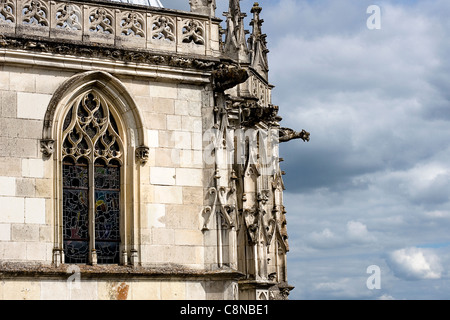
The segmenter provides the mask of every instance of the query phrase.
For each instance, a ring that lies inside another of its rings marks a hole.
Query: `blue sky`
[[[274,86],[273,103],[279,106],[284,126],[298,130],[305,129],[311,133],[311,142],[293,141],[281,144],[285,185],[285,198],[290,246],[288,257],[288,281],[295,286],[290,299],[450,299],[450,293],[450,90],[450,21],[447,16],[450,11],[450,2],[446,0],[401,1],[397,0],[372,1],[360,0],[259,0],[264,21],[263,31],[268,34],[270,72],[269,79]],[[365,23],[370,16],[366,11],[371,4],[381,8],[380,29],[370,30]],[[369,276],[366,269],[372,265],[380,266],[381,289],[368,289],[366,282]],[[188,0],[164,0],[163,5],[167,8],[189,10]],[[248,14],[246,24],[250,22],[250,11],[253,1],[243,0],[240,7]],[[227,9],[228,0],[218,0],[217,17]]]

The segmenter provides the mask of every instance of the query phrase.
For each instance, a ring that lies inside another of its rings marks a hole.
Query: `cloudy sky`
[[[270,69],[270,82],[275,85],[272,102],[279,106],[284,126],[298,130],[305,129],[311,133],[310,143],[297,140],[281,144],[281,155],[285,160],[282,164],[285,171],[285,203],[287,208],[290,251],[288,255],[288,281],[295,286],[290,299],[450,299],[450,21],[447,16],[450,11],[450,2],[446,0],[259,0],[264,21],[263,31],[268,34]],[[189,10],[188,0],[163,0],[165,8]],[[241,9],[248,14],[246,24],[250,21],[252,1],[242,0]],[[228,0],[218,0],[217,16],[226,11]],[[366,10],[373,4],[380,9],[379,17]],[[379,29],[367,28],[371,26],[378,24]]]

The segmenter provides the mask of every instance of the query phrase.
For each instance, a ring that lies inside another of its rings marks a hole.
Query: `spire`
[[[267,54],[269,51],[267,48],[267,43],[266,39],[267,35],[262,33],[262,25],[264,20],[260,19],[260,14],[262,9],[259,5],[259,3],[255,2],[250,12],[253,13],[253,18],[250,24],[252,27],[252,33],[249,38],[249,42],[250,58],[251,67],[256,71],[266,80],[268,80],[268,75],[269,67],[268,63]]]
[[[225,42],[224,49],[225,53],[231,58],[236,59],[240,63],[249,63],[248,49],[245,37],[245,31],[243,21],[246,14],[241,12],[240,5],[240,0],[229,0],[229,10],[223,14],[226,18],[227,26]]]

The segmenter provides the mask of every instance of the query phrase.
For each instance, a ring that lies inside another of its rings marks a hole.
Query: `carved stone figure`
[[[54,143],[55,141],[51,139],[42,139],[40,142],[41,152],[45,155],[43,156],[50,157],[54,152]]]
[[[145,146],[141,146],[137,148],[136,149],[136,159],[143,165],[145,165],[148,160],[149,156],[149,148]]]
[[[298,132],[292,129],[288,128],[280,128],[280,133],[279,138],[280,142],[286,142],[295,139],[301,139],[304,141],[309,141],[310,139],[310,133],[306,131],[303,129],[302,131]]]

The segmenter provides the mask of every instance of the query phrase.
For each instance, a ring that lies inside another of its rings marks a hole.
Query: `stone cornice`
[[[233,269],[206,270],[198,269],[191,269],[176,265],[163,265],[151,267],[136,266],[138,267],[114,265],[98,265],[94,266],[86,265],[77,265],[77,269],[80,273],[80,278],[86,280],[115,279],[119,278],[125,280],[130,279],[185,279],[209,279],[214,280],[227,279],[240,280],[246,276],[242,273]],[[4,262],[0,264],[0,279],[9,279],[18,277],[23,278],[31,278],[66,279],[73,273],[73,269],[67,264],[63,264],[57,267],[50,265],[14,262]]]
[[[156,52],[145,50],[135,50],[106,45],[88,45],[74,41],[57,41],[49,39],[43,39],[39,37],[11,37],[0,35],[0,48],[19,50],[24,50],[41,53],[48,53],[56,55],[76,56],[76,57],[104,59],[112,61],[119,61],[127,63],[131,63],[166,66],[204,70],[210,70],[219,65],[221,59],[210,57],[207,58],[193,55],[181,54],[176,54],[164,52]]]

